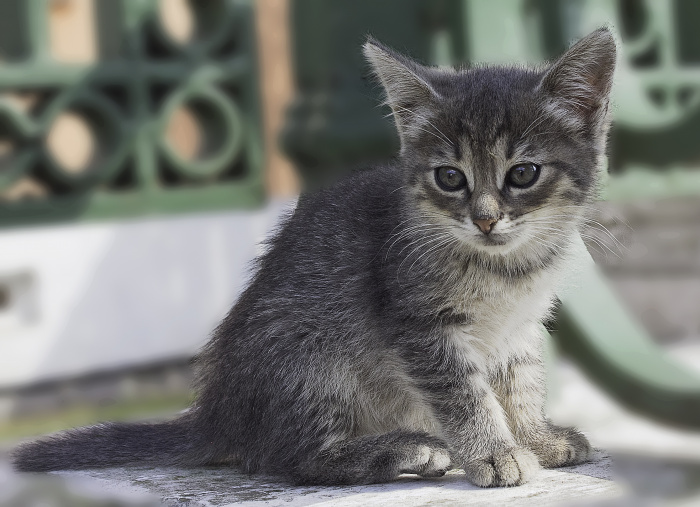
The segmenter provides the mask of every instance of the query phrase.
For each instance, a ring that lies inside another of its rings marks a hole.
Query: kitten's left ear
[[[558,105],[576,114],[578,118],[589,124],[605,123],[616,60],[616,45],[612,34],[608,28],[601,28],[577,42],[547,71],[541,83],[542,88]]]
[[[402,55],[397,53],[370,37],[363,47],[364,56],[372,66],[374,72],[379,79],[385,91],[387,98],[387,103],[393,110],[399,134],[403,137],[407,125],[417,120],[412,117],[416,108],[422,105],[427,104],[439,96],[427,80],[429,69]]]

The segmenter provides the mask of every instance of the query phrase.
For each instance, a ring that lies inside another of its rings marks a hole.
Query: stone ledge
[[[553,470],[542,470],[532,482],[519,487],[484,489],[476,487],[466,481],[461,471],[453,471],[439,479],[423,479],[407,475],[391,483],[378,485],[349,487],[294,487],[265,476],[247,476],[229,468],[203,468],[188,470],[168,468],[122,468],[76,472],[53,473],[48,476],[15,475],[6,470],[4,478],[0,477],[0,490],[4,490],[3,483],[13,485],[11,496],[0,494],[0,507],[23,504],[37,506],[48,493],[53,500],[51,505],[86,505],[105,506],[118,504],[132,506],[161,505],[172,507],[186,507],[241,505],[332,506],[400,505],[404,506],[435,505],[554,505],[606,500],[623,496],[623,489],[611,480],[611,459],[599,452],[594,461],[580,466]],[[28,496],[32,498],[29,502],[23,502]]]

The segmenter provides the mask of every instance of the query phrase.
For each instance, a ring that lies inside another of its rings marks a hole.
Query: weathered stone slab
[[[544,470],[530,483],[519,487],[487,489],[478,488],[468,483],[461,471],[452,471],[442,478],[426,479],[406,475],[389,484],[351,487],[293,487],[276,479],[262,476],[248,476],[229,468],[203,468],[188,470],[169,468],[123,468],[78,472],[65,472],[40,476],[18,476],[6,472],[4,484],[12,482],[15,491],[0,493],[0,506],[21,505],[37,505],[48,495],[56,506],[90,505],[103,506],[118,504],[134,506],[159,505],[178,507],[245,505],[287,506],[294,507],[310,505],[346,507],[380,505],[416,506],[421,505],[556,505],[582,501],[590,502],[620,497],[624,491],[611,479],[610,458],[600,454],[593,463],[557,470]]]

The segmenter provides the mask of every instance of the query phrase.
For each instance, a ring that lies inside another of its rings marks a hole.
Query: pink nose
[[[474,219],[473,222],[484,234],[488,234],[492,231],[493,226],[499,219]]]

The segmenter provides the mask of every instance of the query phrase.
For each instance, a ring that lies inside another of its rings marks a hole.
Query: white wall
[[[232,212],[151,219],[129,222],[71,224],[0,232],[0,388],[192,355],[205,343],[211,330],[225,314],[244,286],[249,263],[258,252],[258,244],[275,222],[282,206],[277,205],[255,212]]]

